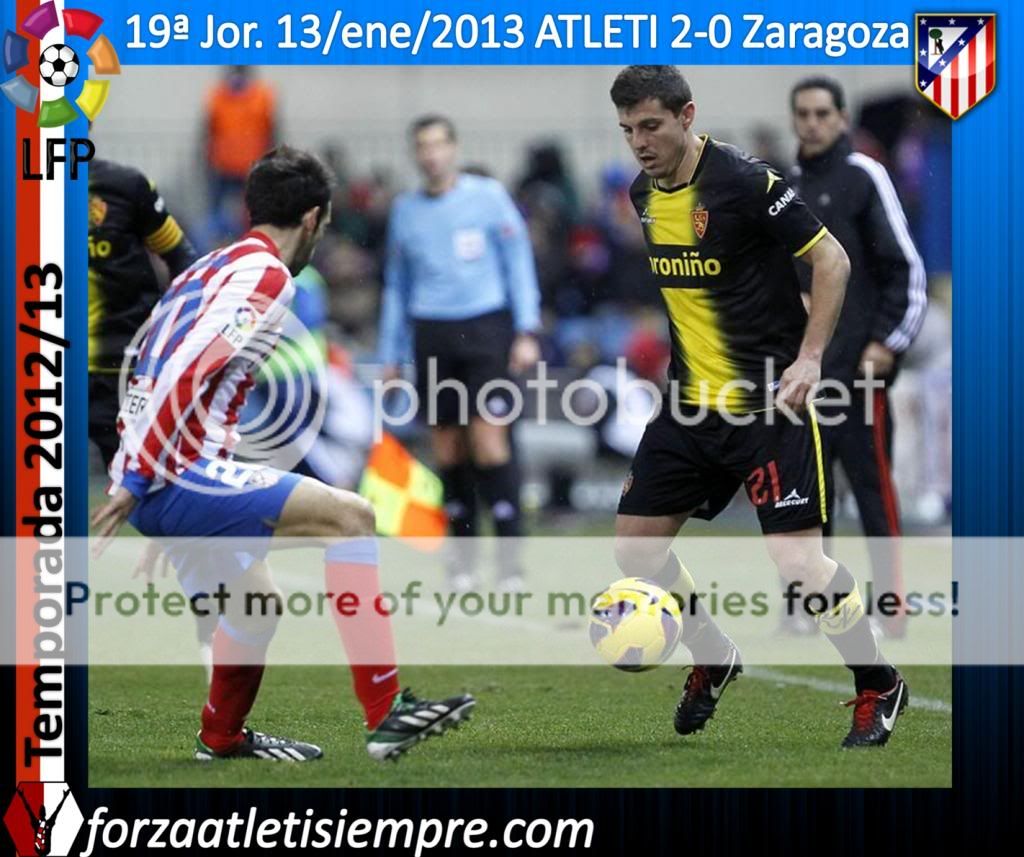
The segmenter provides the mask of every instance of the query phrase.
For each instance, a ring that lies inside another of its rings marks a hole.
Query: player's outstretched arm
[[[809,318],[797,360],[782,374],[777,402],[796,411],[804,409],[821,377],[821,360],[835,327],[843,302],[851,264],[843,247],[829,232],[800,259],[812,266],[811,304]]]

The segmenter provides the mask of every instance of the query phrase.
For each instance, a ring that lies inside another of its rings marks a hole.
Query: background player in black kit
[[[89,165],[89,315],[88,319],[89,437],[98,447],[107,468],[117,449],[118,378],[126,348],[160,297],[160,282],[151,262],[149,251],[162,257],[173,279],[198,256],[174,217],[168,213],[163,198],[139,170],[97,158]]]
[[[647,427],[624,486],[616,523],[616,558],[622,570],[692,595],[695,584],[670,549],[671,540],[690,516],[714,518],[742,483],[757,510],[769,553],[781,575],[803,595],[820,592],[828,606],[814,615],[855,676],[854,723],[843,742],[844,748],[885,744],[908,697],[904,679],[879,654],[852,574],[823,553],[821,526],[826,518],[826,476],[821,439],[811,399],[821,378],[821,362],[842,305],[850,265],[845,252],[777,172],[733,147],[694,133],[695,107],[688,82],[671,66],[630,66],[619,74],[610,90],[622,130],[643,171],[630,190],[647,239],[652,287],[659,288],[668,312],[673,346],[670,388],[660,413]],[[695,613],[684,621],[683,640],[695,658],[674,718],[677,732],[687,735],[704,728],[726,686],[742,671],[739,654],[697,599]],[[804,311],[793,263],[794,255],[812,266],[811,317]]]

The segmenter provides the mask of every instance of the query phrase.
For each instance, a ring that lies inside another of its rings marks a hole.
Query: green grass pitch
[[[319,743],[325,750],[324,760],[302,765],[248,761],[201,764],[190,759],[204,693],[203,671],[197,667],[95,667],[90,670],[89,709],[90,787],[656,787],[951,787],[951,675],[949,667],[912,667],[904,670],[912,698],[887,748],[844,752],[837,748],[850,723],[851,710],[837,704],[852,695],[848,672],[841,667],[787,667],[776,670],[752,669],[729,688],[715,716],[703,733],[682,739],[673,732],[672,716],[685,671],[668,665],[642,674],[627,674],[605,667],[407,667],[401,680],[426,696],[471,691],[479,701],[471,722],[416,747],[396,763],[374,763],[365,752],[361,719],[345,666],[270,667],[250,721],[254,728]]]
[[[669,665],[642,674],[627,674],[608,667],[410,666],[402,669],[401,682],[424,696],[472,692],[479,702],[471,722],[414,748],[396,763],[375,763],[365,752],[361,716],[345,666],[270,666],[250,720],[253,728],[318,743],[325,751],[325,759],[304,765],[248,761],[202,764],[190,759],[206,688],[201,667],[135,666],[92,666],[89,681],[89,775],[91,787],[255,788],[368,787],[952,787],[952,678],[949,666],[902,667],[912,699],[886,748],[843,752],[838,746],[851,723],[851,709],[838,705],[853,695],[849,672],[840,666],[752,668],[727,690],[716,716],[702,733],[682,739],[673,732],[672,719],[686,671]],[[571,527],[571,535],[609,535],[607,518]],[[688,533],[730,535],[747,527],[689,524]],[[565,536],[562,527],[537,522],[531,533]]]

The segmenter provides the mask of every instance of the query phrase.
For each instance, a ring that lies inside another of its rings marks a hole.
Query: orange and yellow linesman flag
[[[440,478],[419,461],[392,435],[385,433],[380,441],[372,447],[358,491],[375,506],[378,533],[410,540],[416,547],[426,550],[439,549],[447,529],[447,521],[443,506],[443,490]]]

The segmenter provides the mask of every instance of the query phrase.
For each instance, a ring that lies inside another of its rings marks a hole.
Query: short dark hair
[[[267,224],[280,227],[297,226],[306,212],[317,206],[321,208],[319,219],[324,217],[334,189],[334,179],[332,173],[316,155],[283,145],[266,153],[250,168],[245,187],[245,200],[252,224]]]
[[[457,140],[457,136],[454,124],[448,117],[438,114],[427,114],[417,118],[410,124],[409,131],[409,135],[410,139],[414,140],[420,132],[429,127],[436,126],[441,126],[445,131],[449,140],[454,143]]]
[[[822,89],[827,91],[831,94],[835,106],[838,111],[843,111],[846,106],[846,101],[844,91],[840,83],[835,79],[825,76],[812,76],[801,80],[791,89],[790,100],[791,110],[795,110],[796,96],[801,92],[812,89]]]
[[[665,108],[678,116],[684,106],[692,100],[692,92],[689,84],[676,67],[668,65],[630,65],[618,73],[610,91],[611,98],[616,108],[630,108],[647,99],[658,99]]]

